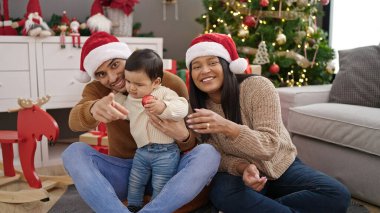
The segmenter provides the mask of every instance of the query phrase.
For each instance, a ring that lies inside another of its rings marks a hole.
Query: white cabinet
[[[66,48],[62,49],[60,45],[60,40],[59,36],[43,38],[36,38],[24,36],[0,36],[0,112],[6,112],[9,108],[13,108],[17,107],[17,101],[18,97],[35,99],[46,95],[51,95],[51,100],[43,108],[48,109],[71,108],[79,101],[85,84],[80,83],[75,80],[74,76],[79,70],[81,49],[73,47],[71,37],[66,37]],[[163,38],[147,38],[123,37],[118,39],[128,44],[132,51],[138,49],[149,48],[155,50],[162,58],[163,54]],[[36,166],[40,165],[46,166],[60,161],[53,156],[59,155],[63,148],[54,147],[50,148],[45,140],[37,147],[36,156]],[[88,37],[81,37],[82,46]]]
[[[35,51],[35,40],[29,37],[9,36],[0,36],[0,112],[6,111],[10,108],[15,108],[17,103],[17,98],[21,97],[26,98],[36,98],[38,94],[37,89],[37,79]]]

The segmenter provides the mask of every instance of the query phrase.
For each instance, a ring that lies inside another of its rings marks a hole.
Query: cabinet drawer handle
[[[0,87],[4,86],[2,85],[4,84],[0,83]]]
[[[68,58],[73,58],[74,56],[73,55],[69,55]]]
[[[69,84],[71,85],[74,85],[75,83],[75,81],[73,80],[72,81],[71,80]]]

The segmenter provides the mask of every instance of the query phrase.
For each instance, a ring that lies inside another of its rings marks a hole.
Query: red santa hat
[[[96,32],[89,37],[82,47],[80,63],[80,71],[75,77],[79,82],[86,83],[95,78],[94,74],[100,65],[106,61],[112,59],[116,58],[123,59],[127,59],[131,55],[131,51],[126,43],[120,42],[116,37],[105,32]]]
[[[66,14],[66,10],[65,12],[64,10],[61,18],[61,24],[66,24],[68,27],[70,25],[70,21]]]
[[[237,74],[242,73],[246,70],[248,65],[247,60],[243,58],[239,58],[234,41],[228,35],[216,33],[211,33],[207,34],[204,34],[193,39],[189,48],[186,53],[186,65],[189,69],[191,61],[198,57],[205,56],[217,56],[222,58],[229,62],[229,67],[232,72]]]
[[[29,0],[27,6],[27,11],[25,17],[27,18],[31,13],[38,12],[39,16],[43,17],[42,12],[40,5],[39,0]]]
[[[91,10],[91,15],[90,17],[87,21],[88,28],[89,28],[91,32],[95,32],[102,31],[109,33],[111,32],[112,23],[111,22],[103,13],[103,8],[101,3],[100,0],[94,0]]]

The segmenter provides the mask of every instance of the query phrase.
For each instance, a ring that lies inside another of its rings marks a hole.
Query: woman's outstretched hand
[[[203,134],[221,133],[229,137],[235,138],[240,134],[239,125],[231,121],[224,118],[218,114],[210,110],[201,108],[203,109],[195,109],[195,112],[189,115],[187,121],[188,127],[196,132]]]
[[[114,101],[114,95],[115,94],[111,93],[110,94],[95,102],[91,108],[90,111],[93,117],[98,121],[105,123],[109,123],[109,122],[121,119],[125,119],[128,114],[128,110],[118,103]]]
[[[189,137],[189,131],[186,127],[184,120],[176,121],[164,119],[160,119],[158,116],[153,114],[146,111],[150,119],[149,120],[152,125],[160,131],[172,138],[173,138],[178,141],[186,141]]]
[[[247,186],[255,190],[256,191],[261,191],[264,187],[267,181],[267,179],[265,176],[261,177],[260,178],[260,173],[256,166],[253,164],[249,164],[244,170],[243,175],[242,177],[245,184]]]

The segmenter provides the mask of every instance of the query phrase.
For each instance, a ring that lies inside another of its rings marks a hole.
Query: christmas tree
[[[272,79],[275,86],[297,86],[321,84],[325,84],[331,82],[333,71],[333,67],[331,61],[334,57],[334,51],[328,44],[327,38],[327,33],[317,26],[317,18],[323,15],[321,11],[321,5],[327,5],[330,0],[202,0],[207,12],[197,19],[198,22],[204,25],[204,33],[218,32],[227,34],[231,36],[237,45],[240,56],[248,58],[250,63],[262,65],[262,75]]]

